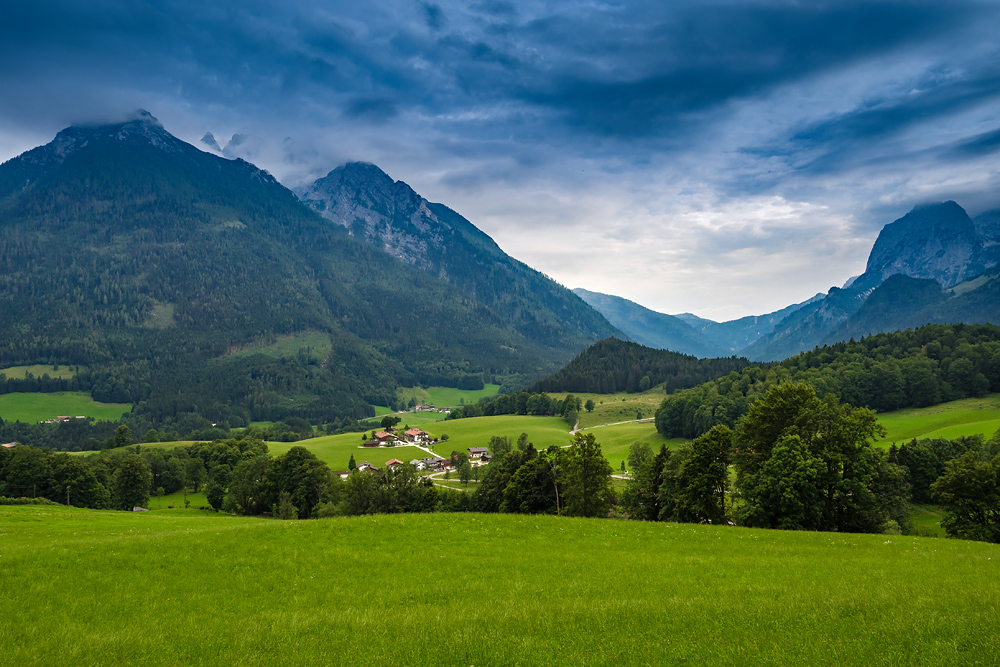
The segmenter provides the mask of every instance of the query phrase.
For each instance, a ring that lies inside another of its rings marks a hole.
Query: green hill
[[[734,357],[703,359],[666,350],[655,349],[609,337],[589,347],[556,373],[536,383],[530,390],[534,392],[561,392],[610,394],[620,392],[635,393],[662,384],[668,393],[676,389],[690,386],[751,366],[746,359]]]
[[[926,538],[771,531],[723,527],[509,515],[446,514],[373,516],[307,521],[282,521],[188,512],[114,513],[43,506],[0,507],[0,558],[4,564],[3,663],[14,665],[274,665],[358,664],[469,665],[550,664],[697,665],[986,665],[995,663],[995,610],[1000,598],[1000,551],[992,544]]]

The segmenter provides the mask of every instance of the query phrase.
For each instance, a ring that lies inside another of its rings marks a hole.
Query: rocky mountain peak
[[[880,233],[869,256],[866,271],[853,285],[860,290],[873,288],[892,275],[901,274],[916,278],[937,280],[946,287],[950,287],[981,272],[988,267],[983,255],[982,246],[975,225],[963,208],[953,201],[916,207],[904,216],[885,226]]]
[[[161,122],[147,111],[141,109],[132,113],[123,121],[101,124],[86,124],[70,126],[60,131],[50,143],[27,152],[20,157],[26,165],[45,167],[61,164],[70,156],[87,146],[102,143],[117,142],[150,145],[169,152],[179,152],[185,144],[165,130]]]
[[[352,234],[369,239],[396,257],[408,263],[427,269],[437,266],[436,256],[453,230],[441,222],[425,200],[402,181],[395,181],[376,165],[365,162],[351,162],[340,166],[312,184],[294,191],[302,201],[328,219],[347,228]]]
[[[984,247],[989,248],[1000,245],[1000,209],[985,212],[977,216],[973,221]]]

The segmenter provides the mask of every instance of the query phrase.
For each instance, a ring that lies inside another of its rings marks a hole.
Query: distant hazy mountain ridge
[[[882,229],[869,256],[865,273],[843,289],[833,288],[823,300],[786,318],[773,331],[746,349],[745,353],[750,359],[765,360],[783,359],[823,343],[831,343],[857,336],[915,327],[930,323],[998,323],[996,297],[984,283],[969,280],[997,265],[999,247],[993,249],[1000,234],[1000,217],[996,211],[983,214],[973,221],[957,203],[949,202],[920,206]],[[887,281],[893,276],[936,281],[938,288],[912,281]],[[941,295],[941,288],[956,288],[963,284],[965,288]],[[863,305],[874,296],[874,303],[862,312]]]
[[[702,358],[724,356],[730,352],[709,339],[694,327],[677,317],[656,312],[623,298],[588,291],[581,288],[571,290],[603,315],[615,326],[636,342],[647,347],[678,352]]]
[[[838,288],[773,313],[719,323],[686,313],[672,317],[656,313],[617,297],[587,293],[588,302],[603,313],[609,321],[637,341],[655,347],[702,356],[710,344],[723,354],[739,354],[760,362],[783,359],[816,346],[877,333],[915,327],[930,323],[1000,323],[1000,271],[995,268],[1000,262],[1000,210],[985,212],[974,220],[954,201],[920,206],[882,229],[869,255],[865,272]],[[677,324],[687,324],[700,338]]]

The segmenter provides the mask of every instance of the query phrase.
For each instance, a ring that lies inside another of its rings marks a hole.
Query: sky
[[[112,121],[146,108],[175,135],[208,150],[199,140],[210,131],[229,155],[244,156],[291,188],[312,181],[346,161],[371,161],[427,198],[453,208],[494,238],[505,251],[565,285],[622,296],[664,313],[691,312],[716,321],[769,312],[837,286],[861,272],[880,228],[921,203],[954,199],[972,215],[1000,207],[1000,7],[996,2],[649,1],[643,2],[468,0],[464,2],[333,1],[41,0],[0,5],[0,161],[47,142],[69,124]]]

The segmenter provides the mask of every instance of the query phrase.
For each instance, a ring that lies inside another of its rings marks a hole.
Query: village
[[[383,430],[373,433],[372,437],[363,441],[361,448],[391,448],[399,446],[418,447],[429,455],[423,458],[415,458],[408,462],[417,472],[446,473],[459,467],[462,463],[454,458],[442,458],[432,450],[433,446],[443,441],[416,427],[399,432],[387,425]],[[464,458],[474,467],[489,463],[490,457],[487,447],[471,447],[466,450]],[[366,460],[355,465],[354,470],[365,471],[378,471],[380,467]],[[393,458],[384,462],[383,467],[387,469],[396,470],[407,464],[403,461]],[[350,475],[351,470],[334,471],[334,473],[345,479]]]

